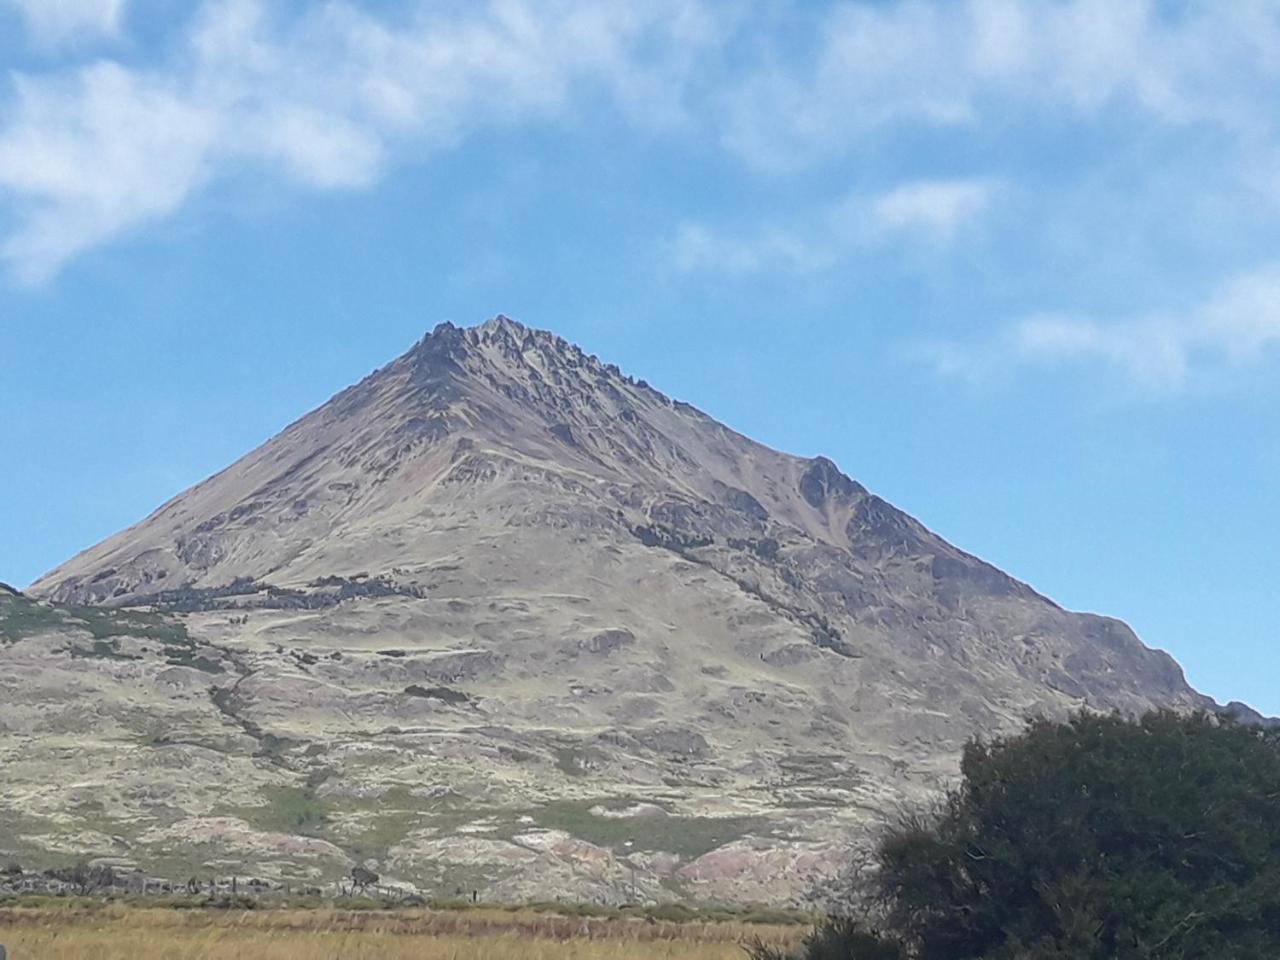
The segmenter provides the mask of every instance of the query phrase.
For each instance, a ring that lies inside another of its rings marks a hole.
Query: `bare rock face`
[[[406,354],[296,422],[244,458],[41,578],[29,592],[49,605],[97,605],[99,619],[121,618],[108,651],[76,656],[94,636],[65,618],[0,633],[0,803],[27,858],[78,846],[163,865],[216,862],[297,877],[340,876],[358,861],[390,879],[440,893],[478,889],[489,895],[618,899],[683,895],[710,900],[797,900],[871,840],[886,810],[931,796],[953,776],[965,738],[1013,730],[1027,717],[1086,706],[1132,712],[1214,706],[1187,686],[1177,665],[1115,620],[1067,612],[1008,575],[957,549],[820,458],[807,460],[765,448],[553,336],[500,317],[474,329],[439,326]],[[141,611],[181,631],[183,652],[139,627]],[[32,602],[0,591],[0,603]]]

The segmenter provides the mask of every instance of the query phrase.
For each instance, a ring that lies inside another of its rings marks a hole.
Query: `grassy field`
[[[591,960],[609,958],[616,960],[742,960],[742,944],[758,939],[778,943],[794,941],[803,930],[796,926],[701,922],[675,923],[637,919],[586,918],[508,910],[426,911],[257,910],[253,911],[143,909],[106,904],[76,907],[19,907],[0,910],[0,943],[8,948],[8,960],[331,960]]]

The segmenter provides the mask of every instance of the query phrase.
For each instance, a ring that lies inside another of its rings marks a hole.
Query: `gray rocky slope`
[[[474,329],[441,325],[408,352],[148,517],[43,576],[28,592],[69,612],[0,636],[0,760],[7,772],[0,794],[15,853],[36,858],[85,851],[171,872],[219,865],[267,874],[327,877],[364,862],[397,881],[437,893],[476,887],[492,897],[625,898],[634,879],[642,896],[741,901],[794,901],[863,847],[900,803],[925,801],[954,775],[962,741],[1082,706],[1126,711],[1214,706],[1187,686],[1175,662],[1113,619],[1065,611],[1024,584],[946,542],[821,459],[803,459],[765,448],[551,335],[500,317]]]

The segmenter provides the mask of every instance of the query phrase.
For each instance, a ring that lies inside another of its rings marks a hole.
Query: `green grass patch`
[[[514,812],[478,807],[475,803],[457,795],[425,796],[415,794],[408,784],[396,784],[375,798],[355,799],[326,796],[320,792],[325,776],[315,776],[301,786],[267,787],[260,792],[267,803],[260,806],[240,806],[227,810],[226,814],[243,820],[256,829],[324,839],[337,845],[356,859],[384,859],[390,849],[401,843],[416,830],[432,828],[446,835],[478,820],[494,818],[496,833],[509,837],[518,831]]]
[[[394,785],[377,798],[359,802],[343,812],[349,812],[341,846],[357,858],[383,858],[390,849],[403,842],[408,835],[419,829],[432,828],[446,834],[480,820],[494,820],[494,835],[508,839],[519,831],[514,811],[476,806],[475,802],[454,794],[439,796],[423,796],[413,793],[409,785]]]
[[[261,806],[238,808],[235,815],[257,829],[265,831],[323,838],[328,827],[332,824],[335,808],[331,803],[317,795],[314,788],[309,786],[267,786],[261,792],[267,802]]]
[[[663,851],[677,854],[686,859],[693,859],[748,834],[765,829],[768,824],[762,817],[685,817],[676,815],[625,817],[604,817],[591,812],[593,808],[616,800],[554,801],[531,813],[540,827],[565,831],[582,840],[618,851],[626,850],[628,841],[632,842],[630,849],[649,852]]]

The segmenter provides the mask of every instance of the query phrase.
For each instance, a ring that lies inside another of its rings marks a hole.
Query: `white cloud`
[[[1052,110],[1061,117],[1091,117],[1112,106],[1126,107],[1158,123],[1210,123],[1243,138],[1274,132],[1274,122],[1257,108],[1259,90],[1275,90],[1280,52],[1280,17],[1275,0],[1172,5],[1149,0],[955,0],[951,2],[904,1],[892,3],[838,3],[819,26],[812,53],[802,57],[768,56],[764,66],[749,64],[722,97],[724,142],[748,162],[763,168],[793,168],[847,154],[875,133],[901,125],[964,129],[993,116],[1009,118],[1025,111]]]
[[[175,211],[214,179],[254,166],[311,189],[358,188],[375,183],[396,151],[446,149],[476,129],[565,116],[574,108],[579,91],[605,89],[634,122],[660,126],[683,122],[680,76],[697,61],[696,52],[717,39],[698,3],[658,0],[641,8],[621,0],[496,0],[486,5],[437,8],[423,2],[408,20],[394,22],[338,0],[288,19],[263,0],[207,0],[191,25],[182,47],[166,66],[138,70],[115,62],[92,63],[70,71],[17,77],[13,107],[0,125],[0,198],[8,202],[15,222],[0,251],[20,277],[31,282],[49,278],[77,253]]]
[[[19,79],[17,106],[0,140],[0,189],[23,198],[19,224],[0,251],[24,280],[39,281],[73,255],[108,238],[127,226],[173,211],[209,174],[208,158],[221,130],[217,113],[192,104],[164,87],[110,63],[99,63],[73,77],[48,83]]]
[[[920,345],[917,354],[943,375],[981,381],[1018,368],[1101,365],[1114,371],[1139,388],[1161,392],[1173,392],[1256,366],[1280,346],[1280,264],[1272,264],[1234,277],[1203,302],[1181,312],[1124,318],[1111,321],[1072,315],[1040,314],[1017,320],[983,343],[936,342]]]
[[[9,224],[3,254],[26,278],[50,276],[76,253],[180,209],[196,191],[249,168],[313,189],[365,188],[402,156],[452,148],[475,131],[542,121],[571,122],[587,104],[606,104],[635,126],[700,135],[757,168],[785,171],[836,162],[906,126],[956,132],[1040,122],[1089,119],[1115,106],[1154,126],[1204,124],[1212,141],[1235,144],[1242,156],[1234,175],[1279,198],[1280,121],[1257,105],[1280,92],[1280,10],[1276,0],[1174,5],[1150,0],[900,0],[894,3],[839,1],[812,15],[739,0],[498,0],[479,2],[336,0],[295,5],[259,0],[201,0],[166,49],[116,51],[146,57],[146,65],[89,63],[20,76],[0,117],[0,199]],[[737,273],[780,262],[793,270],[821,269],[877,232],[946,240],[980,213],[988,198],[980,183],[912,186],[859,213],[872,221],[855,229],[820,211],[809,227],[783,223],[739,233],[691,223],[675,240],[676,258],[690,269],[720,263]],[[126,0],[0,0],[20,12],[43,42],[120,31]],[[98,155],[107,159],[78,184],[29,172],[36,160],[60,170]]]
[[[875,200],[871,207],[872,219],[885,233],[918,232],[940,240],[950,239],[962,225],[971,221],[985,210],[992,198],[993,183],[983,180],[943,180],[913,182],[897,187]]]
[[[848,255],[893,242],[921,239],[944,244],[985,215],[1002,184],[992,179],[916,180],[898,185],[879,195],[852,193],[833,202],[828,208],[804,217],[805,227],[773,225],[763,228],[734,231],[698,223],[681,224],[668,248],[672,262],[680,271],[743,275],[767,271],[806,273],[829,268]]]
[[[125,9],[125,0],[0,0],[0,6],[8,6],[19,13],[38,42],[47,45],[90,36],[115,36],[119,31]]]
[[[679,226],[670,245],[670,257],[676,268],[683,272],[702,272],[732,275],[744,275],[767,271],[809,272],[827,267],[834,261],[839,242],[831,236],[805,237],[794,231],[775,228],[768,228],[749,233],[737,234],[698,223],[686,223]]]

